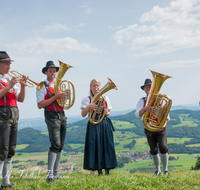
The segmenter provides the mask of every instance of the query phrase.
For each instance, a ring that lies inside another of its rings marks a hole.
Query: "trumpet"
[[[8,74],[12,77],[18,75],[20,78],[20,83],[21,83],[26,86],[31,87],[31,88],[35,86],[33,85],[36,85],[38,90],[39,90],[43,87],[44,83],[43,81],[39,83],[36,82],[28,78],[26,82],[25,81],[22,77],[22,74],[14,70],[11,70]]]

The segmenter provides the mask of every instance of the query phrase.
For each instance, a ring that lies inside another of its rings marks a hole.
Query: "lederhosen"
[[[63,148],[66,134],[67,124],[67,119],[63,110],[63,108],[58,105],[57,101],[54,101],[53,103],[49,105],[44,109],[45,121],[47,125],[49,133],[49,139],[51,144],[50,151],[55,152],[61,152],[61,151]],[[52,88],[44,82],[47,92],[45,99],[48,99],[55,95],[54,92],[54,88]]]
[[[150,147],[150,153],[151,155],[155,155],[158,154],[158,147],[159,149],[161,154],[170,153],[168,152],[167,143],[167,139],[166,128],[160,132],[152,132],[148,130],[145,127],[144,131],[146,135],[148,143]],[[144,100],[144,104],[143,107],[145,107],[146,103],[147,97],[143,97],[145,98],[141,98]]]
[[[0,98],[0,160],[3,161],[7,158],[11,158],[15,154],[15,150],[17,141],[17,134],[18,126],[19,112],[18,110],[16,97],[14,92],[7,92],[4,96]],[[0,88],[2,89],[9,84],[10,80],[7,78],[6,78],[8,82],[6,83],[0,80]]]
[[[115,152],[113,134],[114,128],[111,121],[108,117],[104,117],[104,119],[98,124],[94,125],[88,121],[86,132],[85,142],[84,157],[84,164],[83,168],[88,170],[92,170],[111,169],[115,168],[117,165],[116,155]],[[91,100],[89,96],[90,101],[91,103]]]

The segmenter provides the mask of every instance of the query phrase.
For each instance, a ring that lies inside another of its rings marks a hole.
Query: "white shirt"
[[[16,98],[18,101],[19,92],[20,94],[20,89],[15,85],[13,87]],[[9,78],[6,76],[2,76],[4,75],[0,74],[0,80],[1,80],[6,83],[9,81],[5,78]]]
[[[87,97],[83,98],[81,102],[81,106],[80,109],[83,109],[87,107],[90,103],[90,99],[87,95]],[[112,106],[108,97],[106,96],[104,96],[105,99],[107,103],[107,109],[110,111],[112,108]]]
[[[138,118],[142,117],[141,116],[140,117],[139,112],[144,106],[144,100],[142,97],[138,102],[136,106],[135,116]],[[168,121],[170,121],[170,118],[169,113],[167,117]],[[147,96],[146,95],[145,100],[147,100]]]
[[[47,93],[47,91],[45,85],[43,85],[43,87],[38,91],[36,87],[36,95],[37,103],[41,102],[41,101],[45,100],[45,96]],[[47,85],[48,85],[53,88],[54,88],[54,84],[52,84],[46,79],[45,81]]]

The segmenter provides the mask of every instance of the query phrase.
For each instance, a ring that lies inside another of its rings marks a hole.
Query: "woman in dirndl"
[[[105,174],[108,175],[110,174],[110,169],[114,169],[117,165],[116,154],[115,152],[113,134],[114,128],[111,121],[107,116],[111,115],[110,114],[110,110],[112,109],[108,96],[104,96],[104,100],[105,99],[107,103],[107,108],[105,105],[104,108],[105,118],[98,124],[92,124],[89,120],[88,122],[86,132],[85,144],[84,157],[84,167],[82,168],[93,171],[98,170],[98,174],[101,175],[103,174],[102,169],[105,169]],[[88,96],[82,99],[81,106],[82,111],[81,112],[82,117],[84,117],[89,113],[90,109],[96,110],[97,109],[97,105],[95,103],[91,103],[91,100],[94,95],[99,92],[100,87],[100,83],[97,79],[93,79],[90,83],[90,96]]]

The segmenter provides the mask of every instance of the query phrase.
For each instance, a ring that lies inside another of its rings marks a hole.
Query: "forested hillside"
[[[170,150],[172,152],[177,152],[178,151],[183,153],[200,152],[200,147],[189,147],[187,145],[200,143],[200,111],[182,110],[176,110],[170,112],[170,117],[172,119],[168,122],[167,129],[167,136],[175,138],[193,138],[189,141],[185,141],[183,145],[177,145],[169,144]],[[42,134],[41,131],[29,128],[26,128],[19,131],[18,136],[18,140],[17,144],[28,144],[30,145],[21,151],[27,152],[27,151],[31,152],[40,151],[47,151],[49,146],[49,142],[48,135]],[[124,115],[116,116],[110,118],[113,122],[116,131],[123,133],[127,132],[135,134],[139,138],[145,136],[144,131],[144,127],[143,127],[141,119],[136,118],[133,111]],[[67,125],[67,131],[65,144],[65,149],[71,150],[71,146],[66,146],[68,144],[84,144],[85,138],[85,134],[88,118],[77,122]],[[123,127],[117,126],[118,121],[124,122],[128,123],[123,125]]]

